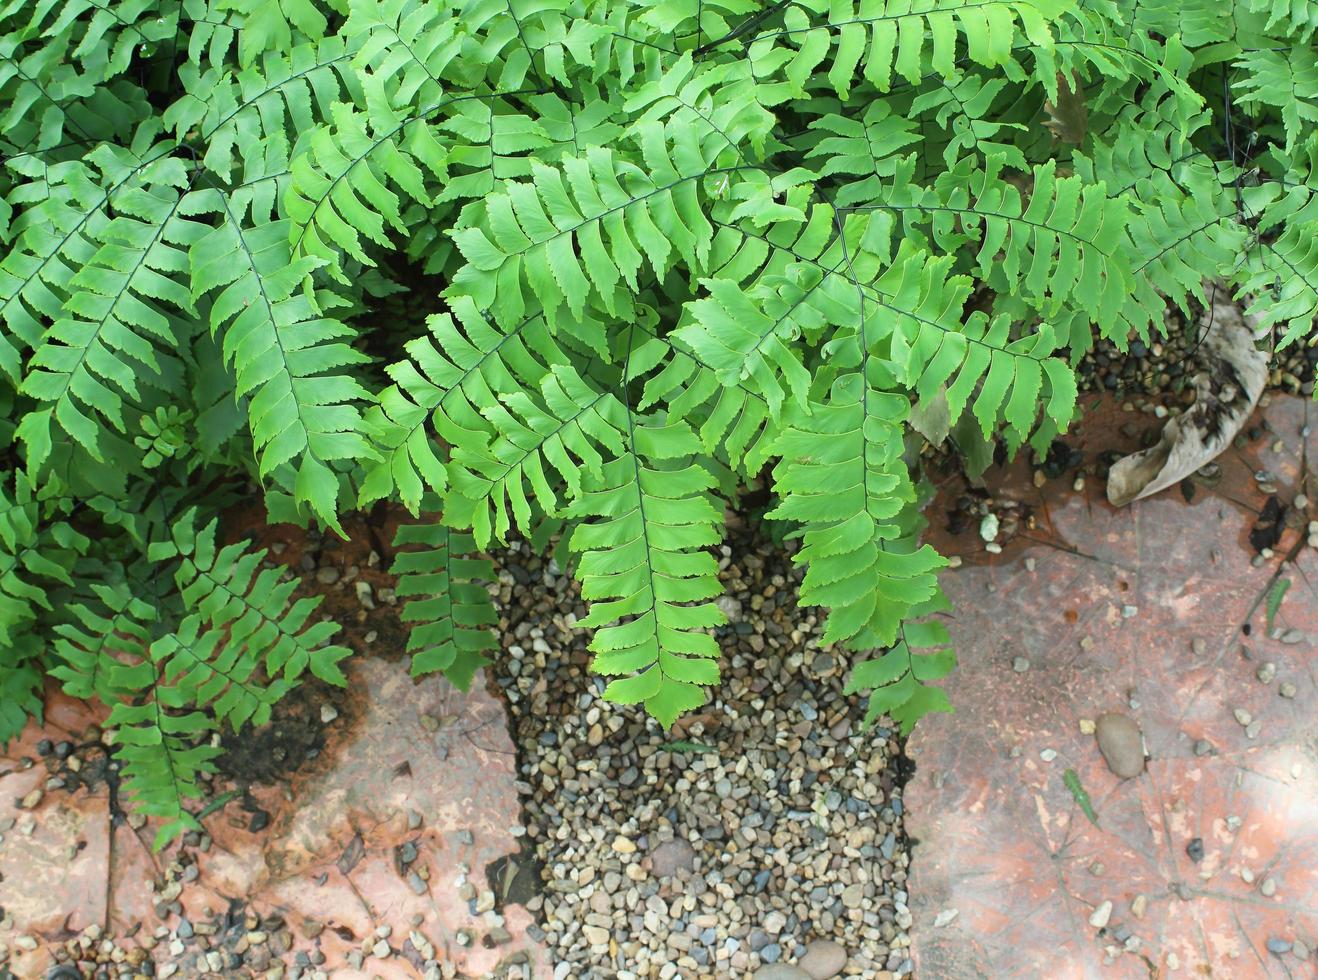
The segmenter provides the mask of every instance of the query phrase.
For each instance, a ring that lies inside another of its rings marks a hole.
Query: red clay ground
[[[414,685],[399,664],[360,657],[351,663],[351,692],[328,727],[326,748],[315,764],[280,787],[254,787],[254,804],[270,815],[269,829],[252,832],[251,815],[236,800],[203,821],[211,839],[208,849],[186,842],[152,854],[153,827],[111,826],[108,789],[48,792],[34,807],[19,809],[19,802],[50,776],[38,756],[38,739],[82,741],[96,718],[82,705],[52,694],[45,727],[32,726],[0,761],[0,813],[18,818],[0,845],[0,904],[5,909],[0,938],[11,952],[10,968],[20,977],[40,977],[63,941],[84,935],[93,940],[83,963],[94,960],[100,933],[116,936],[117,956],[150,956],[180,976],[280,976],[276,963],[294,964],[299,951],[337,977],[423,977],[425,960],[435,959],[443,977],[548,975],[544,954],[524,936],[531,917],[518,905],[494,912],[485,867],[517,848],[513,830],[519,819],[513,756],[501,706],[477,684],[465,696],[436,676]],[[242,954],[241,966],[205,957]],[[476,889],[470,902],[459,894],[468,880]],[[365,953],[353,968],[353,951]]]
[[[1290,505],[1302,487],[1313,439],[1305,436],[1308,402],[1286,397],[1259,411],[1252,423],[1257,437],[1221,457],[1220,483],[1171,490],[1117,512],[1104,500],[1102,481],[1091,477],[1078,493],[1068,477],[1036,490],[1023,466],[989,474],[990,491],[1032,509],[1035,524],[997,555],[987,553],[975,527],[955,537],[940,531],[947,521],[934,509],[935,544],[964,561],[943,580],[955,608],[949,623],[961,665],[950,686],[957,713],[924,720],[907,746],[917,771],[906,791],[907,831],[919,842],[912,859],[913,939],[918,976],[938,980],[997,978],[1313,977],[1318,954],[1318,727],[1315,693],[1318,563],[1313,548],[1298,548],[1308,514],[1292,519],[1272,558],[1254,566],[1249,536],[1267,499],[1254,474],[1270,471],[1281,503]],[[1088,723],[1109,710],[1127,713],[1142,729],[1149,762],[1141,776],[1120,781],[1101,758]],[[1133,417],[1108,407],[1071,439],[1091,461]],[[1278,577],[1291,580],[1270,637],[1265,626],[1266,598]],[[1073,769],[1095,812],[1095,827],[1066,783],[1066,772]]]

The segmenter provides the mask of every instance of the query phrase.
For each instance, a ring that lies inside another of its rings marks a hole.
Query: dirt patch
[[[345,691],[309,677],[277,703],[270,722],[258,727],[246,726],[237,734],[227,727],[222,730],[221,741],[222,754],[215,761],[221,775],[241,784],[281,782],[320,756],[325,744],[325,724],[322,713],[328,705],[336,717],[348,709]]]

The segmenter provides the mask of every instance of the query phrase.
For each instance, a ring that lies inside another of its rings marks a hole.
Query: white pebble
[[[1090,925],[1097,929],[1102,929],[1106,927],[1110,919],[1113,908],[1113,903],[1109,900],[1104,900],[1091,914],[1088,920]]]

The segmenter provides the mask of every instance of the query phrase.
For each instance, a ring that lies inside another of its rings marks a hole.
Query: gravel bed
[[[572,579],[523,547],[504,555],[498,579],[504,651],[493,670],[508,699],[521,772],[527,852],[541,868],[542,894],[529,901],[556,967],[555,980],[754,977],[758,980],[816,980],[844,976],[884,980],[910,975],[906,881],[908,858],[902,820],[903,745],[895,732],[883,727],[860,731],[861,701],[842,693],[846,664],[816,645],[821,629],[814,612],[799,612],[794,600],[800,577],[784,548],[740,530],[722,550],[721,575],[729,594],[720,601],[731,622],[720,630],[723,680],[706,709],[665,732],[637,708],[607,704],[598,697],[604,681],[588,674],[587,637],[571,626],[586,610]]]
[[[1194,390],[1190,379],[1206,366],[1193,329],[1178,312],[1168,309],[1167,337],[1151,337],[1148,345],[1138,339],[1131,340],[1125,352],[1119,351],[1111,341],[1096,337],[1094,347],[1080,360],[1078,384],[1081,391],[1108,391],[1124,397],[1178,394]],[[1275,353],[1270,368],[1268,385],[1274,390],[1295,394],[1313,395],[1314,389],[1315,365],[1318,361],[1318,336],[1302,339]]]

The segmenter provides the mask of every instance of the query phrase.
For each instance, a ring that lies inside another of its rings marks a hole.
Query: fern
[[[552,544],[582,584],[606,697],[642,704],[665,724],[712,697],[718,676],[717,544],[723,509],[751,485],[772,494],[768,514],[802,539],[803,601],[825,608],[825,640],[856,654],[849,686],[903,728],[950,703],[940,683],[951,667],[934,553],[922,543],[910,406],[938,402],[961,433],[1043,450],[1076,414],[1075,364],[1097,340],[1151,339],[1203,298],[1204,279],[1228,283],[1279,347],[1309,341],[1318,311],[1318,85],[1314,5],[1286,0],[803,0],[797,3],[575,0],[280,0],[0,0],[0,677],[0,739],[40,712],[45,679],[109,705],[128,792],[171,835],[194,825],[221,731],[261,723],[307,673],[341,684],[346,651],[293,580],[245,545],[218,543],[227,507],[256,488],[270,518],[341,531],[351,507],[402,505],[396,565],[413,671],[469,684],[492,650],[485,550],[519,533],[537,549]]]
[[[873,0],[861,0],[853,5],[813,1],[787,7],[782,29],[761,32],[750,45],[749,55],[756,74],[762,77],[781,72],[792,95],[804,94],[807,83],[828,62],[827,83],[845,100],[857,71],[881,92],[890,90],[894,74],[914,84],[920,81],[927,62],[934,72],[948,78],[956,73],[959,40],[964,41],[966,56],[979,65],[995,68],[1009,61],[1018,31],[1034,44],[1045,48],[1052,42],[1048,24],[1072,6],[1068,0],[915,0],[892,5]]]
[[[467,690],[476,671],[489,661],[485,654],[497,646],[488,627],[498,620],[488,593],[479,581],[493,579],[493,565],[488,559],[469,557],[475,549],[474,540],[439,523],[413,523],[400,525],[393,544],[397,547],[421,544],[425,548],[399,552],[391,570],[399,577],[397,594],[408,598],[401,619],[414,624],[408,637],[412,677],[440,671],[463,691]],[[430,495],[425,503],[438,504],[438,498]]]
[[[364,362],[366,358],[341,340],[355,333],[338,319],[323,316],[317,297],[301,287],[320,262],[307,256],[293,261],[288,244],[288,221],[275,221],[249,229],[242,226],[230,203],[220,195],[202,193],[193,198],[198,207],[216,207],[221,223],[194,243],[189,258],[195,292],[216,291],[211,307],[211,333],[221,335],[224,360],[234,371],[234,396],[249,397],[248,421],[261,475],[269,475],[285,464],[296,468],[292,484],[297,500],[306,502],[323,521],[336,526],[339,490],[334,461],[366,458],[370,451],[361,436],[359,403],[368,393],[352,375],[330,372]]]
[[[696,436],[687,425],[677,422],[662,426],[629,425],[629,456],[611,461],[568,512],[570,516],[595,519],[576,526],[570,546],[582,554],[578,570],[583,597],[593,601],[581,627],[598,629],[590,648],[596,653],[591,669],[616,678],[606,689],[606,696],[623,703],[640,703],[666,727],[680,714],[700,706],[707,698],[702,688],[718,681],[717,644],[705,630],[725,622],[724,615],[711,600],[721,592],[715,559],[702,549],[718,540],[715,526],[721,515],[709,496],[714,480],[700,465],[686,461],[701,448]]]
[[[210,664],[208,677],[220,690],[225,683],[241,688],[259,664],[277,684],[291,685],[308,669],[322,681],[341,686],[347,682],[337,663],[350,653],[345,647],[324,644],[340,627],[329,620],[307,624],[321,597],[304,597],[289,603],[297,581],[284,579],[276,568],[259,569],[265,551],[249,552],[243,542],[218,548],[214,541],[216,521],[194,533],[189,515],[184,515],[172,529],[172,541],[155,543],[149,550],[151,560],[180,559],[174,576],[183,602],[213,629],[201,634],[193,621],[189,643],[214,643],[221,631],[226,637],[223,673]],[[238,725],[254,716],[258,725],[268,719],[268,710],[245,700],[236,719]],[[253,693],[244,688],[233,695],[240,700]],[[231,717],[233,712],[226,710],[220,716]]]

